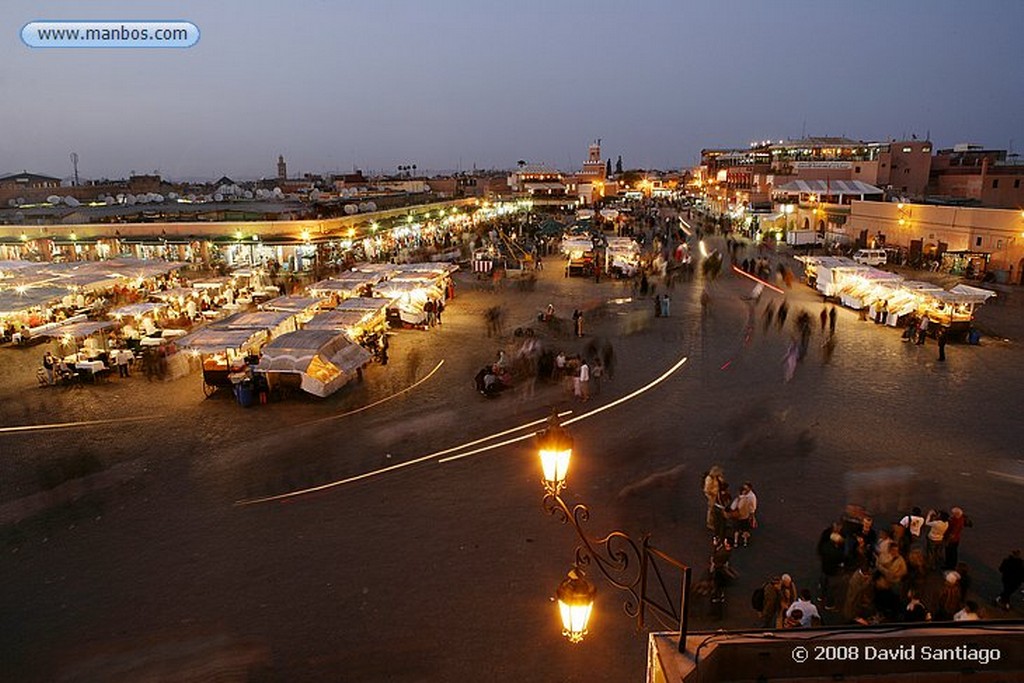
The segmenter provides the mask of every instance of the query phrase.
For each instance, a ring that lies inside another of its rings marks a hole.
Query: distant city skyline
[[[287,5],[262,1],[94,2],[8,0],[0,6],[0,85],[9,96],[0,120],[0,173],[27,171],[65,178],[72,176],[71,152],[78,153],[81,178],[117,178],[156,171],[174,180],[274,177],[279,153],[288,161],[290,174],[390,171],[414,163],[422,172],[514,168],[519,158],[567,171],[581,168],[589,142],[602,137],[605,158],[622,157],[626,168],[684,168],[697,164],[701,147],[741,147],[753,140],[828,135],[875,141],[930,134],[937,149],[968,141],[1002,149],[1023,145],[1024,78],[1017,33],[1024,20],[1024,3],[1002,0],[973,4],[948,1],[835,5],[805,0],[683,3],[665,0],[641,3],[524,0],[511,11],[458,0],[432,4],[395,0],[362,5],[301,1]],[[18,37],[26,22],[42,19],[184,19],[200,27],[202,39],[191,49],[30,49]]]

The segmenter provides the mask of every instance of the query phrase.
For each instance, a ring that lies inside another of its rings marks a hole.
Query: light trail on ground
[[[656,386],[666,379],[687,362],[688,358],[683,357],[661,375],[647,384],[615,400],[561,423],[565,426],[584,420],[635,398]],[[457,460],[517,442],[535,436],[531,434],[526,436],[491,445],[442,459],[438,462],[442,464]]]
[[[280,502],[328,490],[352,483],[365,480],[428,461],[437,459],[441,465],[536,437],[536,430],[510,439],[468,450],[446,458],[440,456],[461,451],[466,448],[545,423],[548,418],[543,418],[492,434],[463,444],[438,451],[416,458],[316,486],[271,496],[239,500],[235,502],[235,506],[242,507],[274,502]],[[613,401],[565,421],[562,425],[569,425],[594,416],[621,404],[631,400],[657,386],[673,374],[689,360],[684,356],[658,377],[633,391]],[[563,411],[559,416],[569,415],[573,411]]]
[[[733,264],[732,270],[737,273],[754,281],[761,284],[777,293],[785,295],[784,290],[775,286],[768,282],[749,273],[734,265]]]
[[[285,500],[313,493],[320,492],[346,484],[366,479],[436,458],[443,455],[524,429],[536,426],[546,422],[548,418],[542,418],[453,447],[379,469],[313,487],[276,495],[252,499],[245,499],[234,502],[236,506],[244,506]],[[533,437],[536,432],[530,432],[524,436],[510,440],[505,443],[513,443],[520,440]],[[559,417],[569,415],[574,411],[564,411],[559,413]]]
[[[432,377],[444,364],[445,360],[441,359],[429,373],[422,378],[411,385],[395,393],[366,405],[343,413],[313,420],[295,425],[293,427],[301,427],[338,419],[352,415],[369,409],[389,401],[399,396],[412,390]]]
[[[0,434],[9,433],[64,429],[79,427],[86,427],[126,423],[160,419],[164,416],[155,415],[150,416],[139,416],[120,418],[113,418],[97,420],[91,420],[61,423],[55,423],[32,425],[25,425],[4,427],[0,427]]]

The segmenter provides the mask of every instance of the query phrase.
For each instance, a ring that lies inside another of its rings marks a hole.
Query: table
[[[77,362],[74,366],[76,370],[80,370],[86,372],[89,376],[93,383],[95,383],[104,375],[108,372],[108,369],[102,361],[83,361]]]

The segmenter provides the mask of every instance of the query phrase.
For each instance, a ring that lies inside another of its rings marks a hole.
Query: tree
[[[619,175],[623,173],[622,157],[619,155],[616,162],[615,169],[615,175]]]
[[[610,177],[612,175],[612,171],[611,162],[609,158],[607,161],[606,159],[606,177]]]

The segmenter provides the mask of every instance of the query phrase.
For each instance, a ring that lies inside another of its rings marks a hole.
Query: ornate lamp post
[[[542,468],[544,491],[543,506],[546,512],[573,528],[579,539],[572,568],[556,591],[565,636],[573,643],[579,643],[587,633],[587,624],[592,613],[596,588],[585,577],[585,569],[595,567],[613,587],[627,593],[624,610],[628,616],[635,618],[638,630],[645,629],[645,616],[652,613],[665,628],[678,628],[680,632],[679,651],[685,653],[688,618],[688,596],[691,580],[691,568],[654,547],[646,533],[638,542],[624,532],[616,530],[601,538],[591,538],[582,527],[590,518],[590,509],[584,504],[569,505],[561,497],[572,452],[573,438],[560,424],[556,413],[548,418],[548,428],[538,434],[537,445]],[[679,604],[673,599],[664,575],[671,570],[679,571]]]

